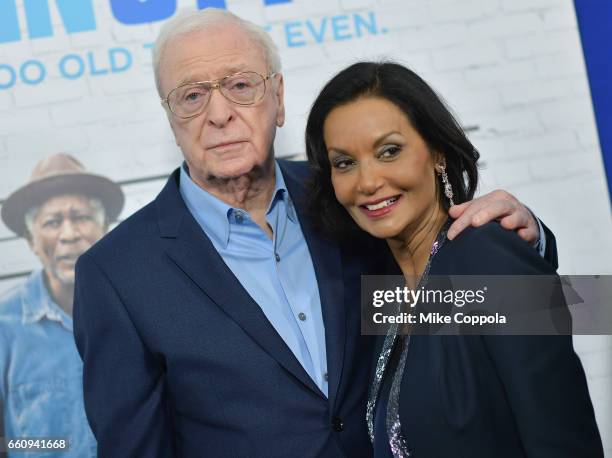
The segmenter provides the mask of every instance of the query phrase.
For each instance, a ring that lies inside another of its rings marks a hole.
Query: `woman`
[[[312,107],[306,130],[307,153],[313,172],[309,206],[323,225],[337,235],[350,236],[356,225],[373,236],[385,239],[408,284],[413,277],[422,287],[432,275],[554,275],[554,271],[528,244],[496,223],[469,229],[452,241],[446,240],[449,207],[471,199],[477,186],[478,153],[434,91],[417,74],[397,64],[363,62],[343,70],[326,85]],[[593,457],[604,456],[582,366],[572,347],[571,336],[448,336],[404,335],[397,326],[390,328],[376,362],[366,417],[376,457]]]

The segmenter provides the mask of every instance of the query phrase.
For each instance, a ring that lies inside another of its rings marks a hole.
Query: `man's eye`
[[[74,218],[75,221],[80,223],[92,221],[93,219],[93,217],[89,215],[76,215]]]
[[[57,219],[51,219],[43,222],[43,227],[46,228],[57,228],[60,226],[61,222],[61,220]]]
[[[207,92],[206,90],[202,89],[193,89],[186,92],[183,97],[183,102],[188,103],[195,103],[200,101],[206,96]]]
[[[250,89],[252,85],[247,81],[243,80],[238,81],[232,82],[229,88],[232,91],[238,91],[238,92]]]

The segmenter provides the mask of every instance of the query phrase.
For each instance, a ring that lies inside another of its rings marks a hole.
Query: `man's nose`
[[[372,164],[368,161],[367,161],[360,164],[359,171],[358,191],[366,195],[374,195],[384,184],[384,180],[382,176],[379,172],[376,164]]]
[[[208,104],[206,108],[207,112],[207,123],[216,127],[221,128],[228,124],[232,120],[234,115],[232,103],[224,97],[220,90],[212,90]]]
[[[79,240],[81,236],[79,229],[76,222],[69,218],[65,218],[62,223],[60,230],[60,240],[65,243],[70,243]]]

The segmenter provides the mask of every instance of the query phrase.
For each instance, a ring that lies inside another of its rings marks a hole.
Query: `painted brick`
[[[504,106],[511,107],[519,105],[533,104],[537,102],[548,101],[553,101],[563,97],[571,91],[572,85],[570,81],[564,80],[554,80],[552,81],[534,81],[510,85],[503,86],[500,90]]]
[[[59,33],[55,35],[55,36],[43,39],[35,40],[31,40],[30,44],[33,55],[42,55],[46,53],[53,52],[65,52],[70,46],[70,42],[68,36],[64,33]]]
[[[14,110],[14,106],[13,99],[11,95],[8,91],[4,91],[0,90],[0,113],[5,112],[10,110]]]
[[[433,52],[433,59],[434,67],[440,70],[445,70],[463,68],[477,67],[500,62],[502,58],[500,47],[495,43],[488,41],[486,42],[473,42],[465,43],[460,46],[450,47],[439,50]]]
[[[340,5],[342,9],[346,10],[364,8],[368,8],[372,7],[376,5],[376,0],[340,0]]]
[[[518,133],[525,134],[542,131],[542,125],[535,113],[529,110],[522,109],[498,114],[493,114],[484,119],[482,123],[483,129],[490,130],[504,134],[511,133]]]
[[[26,133],[31,134],[33,128],[39,129],[42,128],[50,128],[51,124],[47,107],[43,107],[39,108],[34,108],[19,110],[15,113],[8,113],[0,114],[0,124],[2,132],[11,135],[21,133]]]
[[[409,7],[402,5],[392,8],[386,8],[378,13],[380,23],[390,31],[402,31],[411,27],[418,26],[423,26],[423,29],[418,30],[426,34],[436,29],[430,26],[429,10],[426,5],[421,4]],[[399,37],[404,37],[403,32]]]
[[[473,90],[464,90],[459,89],[446,93],[442,93],[444,98],[452,109],[463,116],[476,115],[475,118],[480,118],[480,114],[484,112],[488,113],[501,111],[502,107],[499,95],[496,91],[491,89]],[[473,124],[473,121],[469,121],[469,124]]]
[[[526,36],[518,36],[505,39],[505,47],[508,57],[512,59],[516,59],[542,55],[547,55],[575,48],[580,39],[576,30],[563,30],[553,32],[533,34]]]
[[[572,94],[581,96],[591,101],[591,96],[590,89],[588,80],[586,78],[575,77],[571,78],[572,85],[571,92]]]
[[[78,156],[80,152],[87,150],[89,144],[87,136],[84,132],[71,129],[36,129],[34,136],[32,131],[7,136],[7,151],[25,155],[36,155],[39,159],[49,154],[63,151],[76,154]],[[28,172],[34,164],[33,163],[28,166]]]
[[[37,268],[40,264],[38,260],[28,247],[24,239],[13,239],[15,240],[6,241],[1,243],[1,247],[3,255],[0,259],[0,275],[3,275],[15,272],[30,270]]]
[[[265,17],[267,22],[273,22],[304,18],[305,17],[318,17],[337,14],[342,11],[339,5],[339,0],[312,0],[298,3],[297,7],[291,3],[274,5],[263,8]]]
[[[501,4],[504,11],[515,11],[536,10],[547,9],[552,9],[571,8],[571,3],[567,2],[564,0],[502,0]]]
[[[42,84],[34,86],[29,85],[19,84],[14,88],[13,92],[15,99],[16,107],[20,109],[41,106],[46,106],[61,102],[75,100],[81,100],[88,95],[88,88],[86,83],[82,79],[74,81],[56,79],[46,81]]]
[[[524,13],[500,15],[492,17],[487,17],[480,20],[469,23],[469,30],[472,35],[485,38],[512,36],[519,37],[524,34],[533,33],[540,31],[542,27],[542,20],[538,14],[530,12]]]
[[[576,28],[577,21],[575,11],[571,6],[563,5],[565,7],[542,12],[543,24],[545,30],[553,30],[569,28]]]
[[[151,28],[148,24],[135,26],[133,25],[126,25],[116,22],[111,26],[110,32],[115,42],[120,43],[129,44],[133,43],[136,44],[140,44],[154,41],[156,37],[153,33]]]
[[[583,56],[578,42],[574,46],[566,51],[540,57],[534,60],[539,77],[550,79],[572,76],[580,76],[585,79],[585,69]]]
[[[414,27],[402,29],[400,39],[399,51],[403,54],[408,54],[416,50],[436,50],[443,47],[456,45],[457,43],[468,39],[468,28],[463,24],[443,24],[436,27]]]
[[[590,103],[582,97],[572,97],[570,98],[565,98],[541,105],[537,109],[539,117],[545,126],[557,128],[560,127],[572,128],[578,125],[594,125],[594,117]]]
[[[380,35],[376,37],[368,40],[363,39],[355,40],[355,44],[348,49],[346,43],[333,41],[323,44],[326,54],[330,59],[341,62],[345,62],[372,59],[379,60],[392,55],[398,44],[391,35]]]
[[[530,158],[544,156],[550,161],[550,155],[555,155],[560,153],[573,152],[579,150],[575,133],[564,130],[559,130],[555,132],[546,132],[541,134],[529,136],[522,135],[510,137],[506,136],[502,140],[506,157],[510,160],[522,158]]]
[[[100,83],[105,94],[109,96],[120,95],[127,95],[144,92],[151,94],[156,92],[154,79],[151,77],[146,77],[144,78],[136,72],[126,72],[128,73],[117,74],[110,78],[101,78]]]
[[[263,26],[267,25],[266,23],[265,8],[263,8],[261,2],[255,2],[251,1],[249,2],[244,2],[233,4],[232,3],[231,12],[245,19],[253,22],[259,25]],[[281,6],[280,4],[275,6]]]
[[[83,101],[71,102],[55,106],[51,110],[51,117],[53,124],[60,127],[81,125],[111,120],[128,119],[132,118],[135,111],[135,106],[131,99],[127,97],[115,97],[113,98],[89,98]]]
[[[599,148],[599,140],[598,133],[594,125],[585,124],[585,125],[578,126],[573,129],[577,133],[578,140],[581,146],[587,148]]]
[[[277,133],[274,144],[274,149],[276,157],[290,156],[303,153],[305,150],[304,142],[295,142],[295,137],[301,133],[302,138],[306,123],[306,115],[301,116],[295,115],[286,119],[285,125]]]
[[[490,16],[496,12],[498,5],[494,2],[483,0],[467,0],[455,1],[443,1],[427,2],[431,12],[432,21],[437,22],[455,22],[482,19]]]

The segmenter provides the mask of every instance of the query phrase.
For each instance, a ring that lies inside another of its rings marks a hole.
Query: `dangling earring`
[[[453,192],[452,187],[448,179],[448,176],[446,172],[444,164],[438,164],[438,173],[441,178],[444,189],[444,194],[449,200],[450,206],[454,206],[453,196],[454,196]]]

